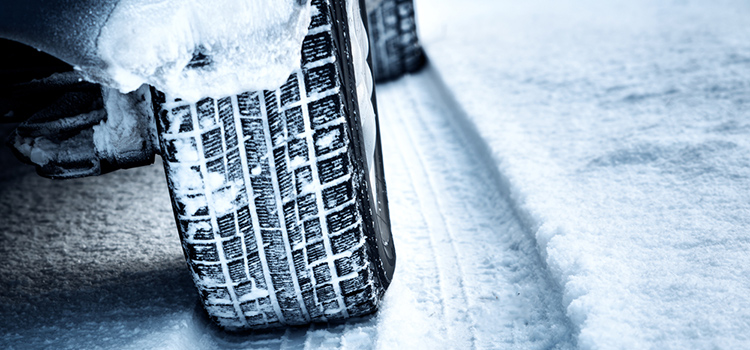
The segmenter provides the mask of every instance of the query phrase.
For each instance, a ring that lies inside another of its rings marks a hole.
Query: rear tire
[[[316,10],[304,45],[301,65],[278,90],[244,93],[222,98],[205,98],[191,105],[153,90],[160,147],[183,250],[203,304],[210,317],[224,328],[233,331],[342,320],[375,312],[390,281],[395,267],[378,135],[375,156],[375,183],[371,185],[359,111],[344,0],[312,0]],[[377,204],[372,192],[377,191]]]
[[[397,78],[404,74],[417,71],[425,64],[426,60],[423,50],[419,43],[417,32],[413,0],[383,0],[375,8],[370,10],[368,15],[370,44],[373,52],[373,68],[376,81],[385,81]]]

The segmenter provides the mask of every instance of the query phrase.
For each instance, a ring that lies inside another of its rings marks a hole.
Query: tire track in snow
[[[569,348],[573,346],[568,320],[565,316],[559,292],[547,279],[547,273],[534,244],[513,212],[496,174],[495,163],[488,163],[476,143],[460,124],[461,111],[452,104],[432,69],[403,79],[396,83],[378,87],[381,121],[392,134],[383,134],[387,175],[391,175],[392,155],[400,153],[407,160],[403,165],[413,174],[424,174],[411,177],[420,206],[428,210],[420,213],[430,221],[425,229],[435,237],[438,260],[446,255],[453,256],[457,265],[446,271],[441,265],[441,276],[452,273],[460,292],[445,290],[449,283],[442,283],[446,315],[457,315],[458,319],[444,318],[442,326],[449,330],[448,347],[461,348],[468,342],[479,348]],[[412,219],[403,216],[404,208],[394,207],[392,211],[395,237],[407,234],[398,230],[399,223]],[[393,190],[395,181],[401,180],[399,176],[389,176],[389,196],[392,202],[402,194]],[[404,255],[403,249],[396,240],[400,260]],[[438,214],[430,218],[429,212]]]
[[[437,266],[443,318],[447,324],[442,325],[446,333],[446,341],[453,347],[463,349],[476,348],[473,324],[466,309],[467,299],[463,279],[464,273],[456,252],[453,236],[446,222],[446,216],[437,199],[438,193],[426,166],[423,145],[435,140],[426,133],[414,130],[422,125],[414,125],[406,120],[417,121],[422,117],[415,113],[403,118],[400,113],[392,113],[393,120],[385,123],[388,127],[388,133],[398,141],[402,163],[408,171],[408,177],[418,199],[419,213],[424,220],[429,234],[429,244]],[[388,101],[401,112],[413,110],[414,100],[394,100]]]

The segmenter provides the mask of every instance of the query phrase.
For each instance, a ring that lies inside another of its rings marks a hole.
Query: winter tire
[[[396,78],[406,73],[413,72],[422,67],[426,61],[424,53],[418,40],[413,0],[382,0],[368,10],[370,44],[373,51],[373,68],[376,81],[384,81]]]
[[[378,134],[374,148],[368,149],[357,94],[357,81],[347,21],[347,6],[344,0],[312,0],[314,8],[310,31],[303,44],[301,67],[278,90],[249,92],[222,98],[205,98],[191,105],[152,90],[162,157],[184,253],[202,302],[210,317],[223,328],[235,331],[341,320],[374,312],[391,280],[395,264]],[[368,163],[368,151],[375,160]]]

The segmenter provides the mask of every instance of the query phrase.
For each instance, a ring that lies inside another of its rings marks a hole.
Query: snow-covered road
[[[383,349],[502,348],[539,349],[572,347],[571,330],[563,311],[560,292],[549,282],[536,248],[507,203],[495,170],[486,153],[462,124],[459,112],[444,93],[433,69],[377,88],[381,113],[384,155],[393,226],[398,253],[397,275],[377,316],[341,325],[291,329],[280,333],[231,337],[210,326],[202,314],[183,260],[172,217],[162,168],[158,165],[123,171],[99,177],[57,182],[41,178],[17,163],[3,147],[0,195],[0,267],[0,343],[10,348],[59,348],[204,349],[222,348],[323,349]]]
[[[161,167],[157,165],[92,178],[60,182],[40,178],[14,160],[5,147],[0,149],[0,347],[25,348],[209,349],[216,348],[323,349],[561,348],[608,349],[683,349],[750,348],[750,180],[750,98],[750,7],[746,1],[565,0],[561,1],[416,0],[422,39],[431,63],[423,72],[377,88],[393,228],[398,255],[397,274],[378,315],[340,325],[290,329],[277,333],[231,336],[216,330],[203,316],[180,249]]]

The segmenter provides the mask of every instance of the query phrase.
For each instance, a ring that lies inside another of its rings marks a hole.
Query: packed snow
[[[578,345],[583,349],[734,349],[750,347],[750,130],[748,115],[750,108],[750,5],[744,1],[516,1],[476,0],[464,2],[421,0],[418,6],[422,38],[434,68],[465,114],[468,127],[475,130],[492,155],[514,207],[534,239],[552,277],[563,289],[563,301],[567,316],[578,330]]]

